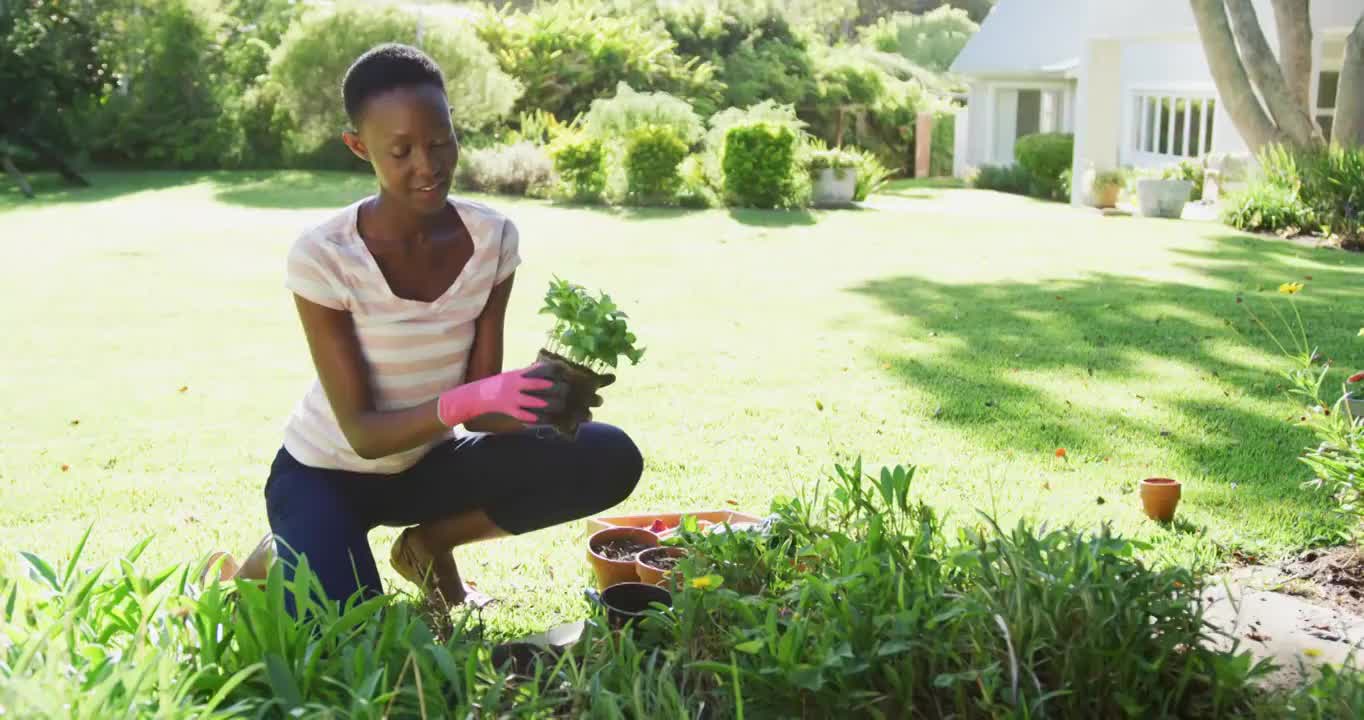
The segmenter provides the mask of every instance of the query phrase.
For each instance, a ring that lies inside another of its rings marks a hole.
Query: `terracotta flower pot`
[[[1111,208],[1116,207],[1122,189],[1122,185],[1110,184],[1106,184],[1095,188],[1095,205],[1099,208]]]
[[[562,367],[569,386],[569,390],[562,416],[552,419],[552,425],[562,434],[569,437],[576,437],[581,420],[589,409],[589,404],[593,396],[603,384],[603,377],[584,366],[542,348],[537,355],[537,362]]]
[[[1168,522],[1173,519],[1177,505],[1181,497],[1181,485],[1179,481],[1166,478],[1149,478],[1141,481],[1140,488],[1140,493],[1145,513],[1151,518],[1160,522]]]
[[[589,537],[587,557],[596,577],[598,589],[603,590],[615,584],[639,581],[635,555],[624,558],[608,557],[600,552],[604,546],[613,542],[628,541],[647,548],[656,547],[659,543],[658,537],[647,529],[627,527],[614,527],[598,531]]]
[[[668,577],[674,572],[670,569],[663,569],[652,564],[658,557],[684,558],[687,554],[687,549],[679,547],[655,547],[639,553],[636,557],[636,569],[640,581],[650,585],[663,586],[667,583]]]

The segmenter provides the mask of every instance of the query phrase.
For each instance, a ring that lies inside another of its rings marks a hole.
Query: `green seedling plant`
[[[636,347],[637,337],[628,328],[628,317],[606,293],[599,293],[595,296],[583,287],[556,277],[551,283],[545,297],[545,303],[539,313],[554,316],[556,322],[549,333],[545,349],[566,359],[579,364],[598,374],[617,368],[623,356],[636,366],[644,355],[644,348]]]

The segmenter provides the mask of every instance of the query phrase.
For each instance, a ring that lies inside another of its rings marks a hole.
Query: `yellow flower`
[[[1364,328],[1361,328],[1358,334],[1360,337],[1364,337]]]
[[[1311,658],[1316,658],[1322,656],[1322,651],[1318,649],[1314,648],[1308,648],[1303,650],[1303,654]]]
[[[1291,282],[1289,283],[1284,283],[1279,286],[1278,291],[1283,294],[1291,295],[1296,294],[1302,290],[1304,286],[1302,283],[1296,282]]]
[[[714,574],[693,578],[690,582],[691,588],[702,590],[709,590],[719,586],[723,583],[723,576]]]

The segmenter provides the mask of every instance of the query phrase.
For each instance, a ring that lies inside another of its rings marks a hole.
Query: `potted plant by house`
[[[1100,171],[1094,177],[1091,190],[1096,207],[1105,209],[1116,207],[1121,192],[1127,181],[1127,173],[1119,169]]]
[[[1193,183],[1188,180],[1162,177],[1163,173],[1156,171],[1139,178],[1136,183],[1139,213],[1144,217],[1151,217],[1177,219],[1182,216],[1185,205],[1189,201],[1193,188]]]
[[[852,203],[856,190],[856,172],[857,158],[849,153],[836,149],[816,152],[811,155],[809,165],[813,183],[812,202],[818,207],[846,207]]]
[[[548,335],[546,344],[538,353],[537,362],[561,366],[570,388],[562,414],[551,419],[551,424],[561,433],[574,437],[581,422],[587,417],[593,397],[599,389],[615,381],[615,377],[609,371],[617,367],[622,356],[636,366],[645,351],[635,345],[637,338],[628,328],[627,317],[604,292],[594,296],[582,287],[556,277],[550,285],[540,312],[555,317],[555,323]]]

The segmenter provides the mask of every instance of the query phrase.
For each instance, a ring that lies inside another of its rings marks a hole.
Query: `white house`
[[[1015,139],[1035,132],[1073,132],[1075,136],[1074,178],[1085,178],[1090,172],[1122,166],[1157,167],[1212,153],[1246,154],[1247,145],[1222,107],[1206,61],[1189,0],[1001,0],[951,66],[969,85],[968,105],[957,118],[954,172],[960,177],[979,165],[1011,165]],[[1329,134],[1346,37],[1364,11],[1364,0],[1313,0],[1311,4],[1314,66],[1311,97],[1318,121]],[[1268,41],[1277,50],[1277,34],[1270,0],[1253,0]],[[1075,182],[1071,202],[1087,201],[1088,182]]]

